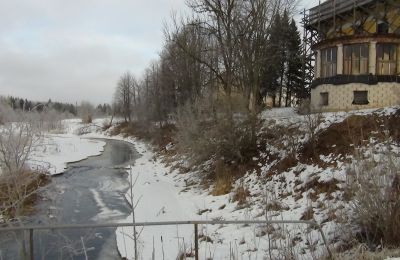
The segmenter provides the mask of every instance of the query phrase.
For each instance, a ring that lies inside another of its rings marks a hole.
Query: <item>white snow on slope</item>
[[[31,168],[38,168],[48,170],[51,175],[62,173],[66,168],[66,163],[79,161],[91,156],[100,155],[106,142],[98,140],[82,138],[72,134],[45,134],[31,156],[29,162]]]
[[[238,207],[237,202],[232,201],[233,193],[222,196],[209,196],[209,189],[187,185],[197,173],[180,174],[156,159],[156,155],[147,149],[144,144],[136,140],[131,139],[142,156],[132,168],[133,179],[139,174],[138,181],[134,188],[134,203],[140,198],[136,211],[136,222],[178,220],[196,220],[200,219],[215,220],[246,220],[265,219],[265,210],[264,191],[268,189],[269,203],[278,201],[279,209],[269,209],[268,220],[299,220],[311,206],[314,210],[314,217],[317,222],[322,224],[323,231],[330,239],[334,238],[337,230],[336,222],[330,220],[328,213],[331,208],[330,203],[334,203],[335,209],[343,205],[340,201],[341,193],[335,192],[329,195],[321,192],[314,202],[309,198],[314,191],[312,189],[301,191],[306,185],[317,177],[319,182],[326,183],[336,180],[342,182],[345,178],[347,166],[339,161],[336,168],[322,169],[315,165],[305,165],[299,164],[286,172],[275,176],[265,185],[264,174],[268,173],[269,165],[262,166],[261,177],[254,173],[249,173],[235,183],[235,187],[243,185],[250,191],[249,206],[245,208]],[[230,259],[230,254],[247,259],[264,259],[269,253],[268,236],[263,233],[267,229],[260,227],[239,225],[235,226],[200,226],[200,234],[212,238],[212,243],[200,241],[200,259],[210,258],[215,259]],[[151,259],[154,253],[154,259],[175,259],[185,248],[187,253],[193,246],[193,226],[156,227],[146,228],[139,235],[139,259]],[[326,249],[317,230],[301,226],[280,225],[282,237],[274,237],[271,245],[273,256],[279,258],[289,251],[296,255],[296,259],[309,259],[313,257],[326,255]],[[291,125],[303,127],[306,117],[295,114],[293,109],[279,109],[264,112],[262,116],[265,120],[272,120],[281,125]],[[341,122],[350,115],[365,115],[373,113],[384,115],[388,115],[394,112],[394,107],[380,110],[364,110],[347,113],[323,113],[323,119],[318,129],[324,129],[334,123]],[[118,248],[122,256],[130,259],[134,259],[134,248],[132,238],[133,228],[118,228],[117,233]],[[337,159],[327,155],[323,160],[329,161]],[[327,210],[319,209],[318,205],[327,205]],[[125,222],[132,222],[132,216],[128,216]],[[274,236],[280,233],[274,230]],[[200,183],[196,180],[191,183]],[[161,244],[161,235],[164,240]],[[296,245],[292,246],[293,241]]]
[[[135,163],[132,169],[133,180],[139,175],[137,182],[133,189],[133,205],[139,200],[135,212],[136,222],[171,221],[204,220],[246,220],[263,219],[263,207],[238,208],[237,203],[231,201],[231,195],[215,196],[209,195],[207,190],[202,190],[197,187],[188,190],[184,176],[154,159],[154,154],[146,148],[144,144],[138,141],[132,141],[142,156]],[[199,248],[200,259],[210,258],[215,259],[229,259],[231,253],[247,259],[264,259],[268,245],[268,240],[260,234],[261,229],[255,226],[237,225],[212,226],[200,225],[199,230],[200,237]],[[175,259],[180,252],[193,252],[194,244],[194,238],[193,225],[182,225],[180,226],[164,226],[146,227],[142,230],[138,227],[139,239],[138,249],[139,259],[152,259],[153,252],[155,259]],[[117,243],[121,256],[130,259],[134,259],[133,228],[129,227],[117,228]],[[256,192],[264,189],[257,184],[254,174],[245,179],[247,183],[255,183],[251,191]],[[298,219],[300,210],[284,216],[290,219]],[[314,231],[310,236],[312,241],[318,240],[318,234]],[[124,222],[132,222],[132,215],[130,215]],[[130,191],[125,195],[130,202]],[[213,242],[204,241],[208,236]],[[302,259],[306,259],[310,255],[305,255]],[[282,219],[279,215],[277,219]]]
[[[221,196],[209,196],[209,190],[187,183],[200,183],[198,179],[194,179],[198,173],[194,172],[183,175],[161,162],[151,150],[143,143],[135,139],[118,136],[109,137],[102,133],[96,131],[99,126],[91,125],[88,133],[80,136],[86,138],[107,138],[127,141],[133,143],[141,156],[135,163],[131,171],[134,179],[139,176],[133,191],[134,199],[134,204],[139,201],[135,210],[137,222],[159,221],[200,220],[206,220],[265,219],[263,193],[267,188],[272,195],[269,199],[279,201],[282,208],[279,214],[272,209],[268,219],[299,219],[309,206],[325,203],[327,195],[321,194],[314,203],[308,197],[312,190],[301,193],[299,199],[290,195],[293,190],[300,189],[309,181],[316,176],[320,177],[320,181],[327,182],[334,179],[342,181],[345,177],[346,165],[338,165],[337,170],[321,169],[315,166],[300,164],[284,173],[273,177],[270,187],[264,185],[260,176],[250,173],[236,182],[234,186],[245,185],[251,193],[249,207],[243,208],[238,207],[237,202],[232,202],[232,194]],[[229,259],[231,252],[240,259],[264,259],[268,252],[268,243],[267,236],[259,233],[264,229],[253,226],[233,225],[224,226],[199,226],[200,234],[203,238],[210,237],[213,241],[209,243],[205,241],[200,241],[200,260],[209,257],[216,259]],[[194,246],[193,240],[194,234],[192,225],[164,227],[146,227],[143,231],[139,227],[139,259],[151,259],[154,252],[154,259],[176,259],[179,252],[189,252]],[[293,248],[298,259],[308,259],[312,256],[308,248],[315,246],[318,250],[312,253],[318,255],[325,253],[324,248],[317,232],[313,229],[306,234],[304,226],[292,229],[295,233],[287,238],[287,243],[291,243],[290,239],[299,239],[298,233],[302,233],[301,237],[303,241],[297,241],[299,247]],[[134,256],[134,249],[132,237],[133,229],[128,227],[116,229],[117,243],[121,256],[132,260]],[[264,112],[263,116],[266,120],[272,119],[284,125],[301,122],[305,117],[297,115],[290,109],[279,111]],[[335,228],[334,222],[326,222],[327,213],[318,209],[315,213],[316,221],[323,223],[323,229],[330,238]],[[324,113],[324,119],[320,129],[345,119],[350,114],[344,113]],[[68,133],[77,133],[82,125],[72,120],[68,124]],[[281,248],[285,246],[284,239],[275,238],[273,248]],[[369,114],[372,110],[354,112],[354,114]],[[262,170],[262,174],[268,172],[269,166],[265,165]],[[133,222],[131,215],[121,222]],[[384,109],[380,113],[387,114],[391,113],[390,109]],[[130,201],[129,190],[125,197]],[[98,200],[98,206],[102,206],[102,201]],[[327,156],[326,160],[336,160]],[[333,198],[340,197],[333,193]],[[301,181],[299,185],[296,181]]]

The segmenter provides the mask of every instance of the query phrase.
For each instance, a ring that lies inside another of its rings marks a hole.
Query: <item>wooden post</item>
[[[316,226],[321,235],[322,238],[327,250],[329,257],[329,259],[334,259],[333,256],[332,251],[330,249],[328,241],[325,236],[323,231],[320,225],[316,223],[315,224]]]
[[[34,252],[33,237],[33,229],[29,229],[29,249],[30,259],[33,260],[34,260]]]
[[[195,245],[195,260],[199,260],[199,254],[198,239],[198,224],[194,224]]]

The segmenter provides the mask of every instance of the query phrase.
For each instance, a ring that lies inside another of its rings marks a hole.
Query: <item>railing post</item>
[[[327,240],[321,227],[318,223],[313,224],[318,228],[318,229],[320,233],[327,250],[329,257],[329,259],[333,259],[333,255],[329,247],[329,244]]]
[[[31,229],[33,228],[29,229],[29,250],[30,260],[34,260],[34,251],[33,236],[33,229]]]
[[[194,228],[195,244],[195,260],[199,260],[199,255],[198,240],[198,224],[196,223],[194,224]]]

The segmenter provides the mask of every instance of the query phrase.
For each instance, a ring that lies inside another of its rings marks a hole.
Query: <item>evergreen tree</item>
[[[288,44],[287,49],[287,64],[286,81],[287,79],[286,88],[286,97],[285,106],[290,106],[293,95],[297,98],[301,98],[305,96],[304,84],[302,81],[302,66],[301,43],[301,38],[295,22],[293,18],[288,29],[288,36],[287,40]]]
[[[284,101],[284,106],[290,106],[292,102],[292,98],[302,98],[307,95],[302,80],[302,67],[301,44],[301,38],[294,19],[290,19],[287,12],[285,10],[282,15],[276,14],[270,29],[270,34],[267,45],[267,49],[269,54],[269,58],[265,64],[263,81],[261,87],[263,96],[272,96],[273,106],[282,106]]]
[[[276,106],[276,100],[277,92],[279,84],[279,79],[280,71],[282,71],[284,58],[282,54],[282,49],[280,45],[282,36],[281,35],[281,18],[278,12],[275,16],[272,24],[271,25],[269,38],[267,42],[267,51],[269,55],[269,59],[267,59],[265,64],[264,75],[261,88],[261,92],[263,96],[268,96],[272,97],[273,102],[273,106]]]

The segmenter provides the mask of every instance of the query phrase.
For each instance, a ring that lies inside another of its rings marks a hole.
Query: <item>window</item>
[[[379,22],[377,25],[377,33],[380,34],[385,34],[389,33],[389,27],[388,23],[384,22]]]
[[[353,104],[358,105],[364,105],[369,104],[368,97],[368,91],[353,91],[354,95]]]
[[[380,75],[395,75],[397,72],[397,45],[395,44],[377,44],[377,74]]]
[[[322,78],[335,76],[337,72],[337,49],[336,47],[334,48],[329,48],[321,50],[321,76]]]
[[[348,45],[344,46],[344,66],[343,71],[345,75],[359,75],[368,74],[368,63],[369,49],[367,44],[355,44],[353,45]]]
[[[320,105],[323,106],[328,106],[329,104],[329,93],[327,92],[324,92],[320,93]]]

